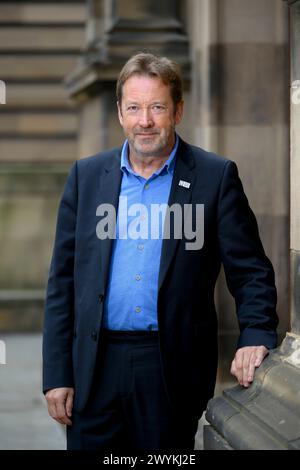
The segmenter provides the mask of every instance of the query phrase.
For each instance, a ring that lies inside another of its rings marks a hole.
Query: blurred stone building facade
[[[184,77],[186,115],[177,132],[191,143],[216,152],[237,162],[246,193],[258,220],[262,241],[275,269],[277,282],[281,337],[289,327],[289,79],[288,44],[288,6],[281,0],[90,0],[86,1],[38,1],[0,2],[0,79],[5,81],[7,88],[6,105],[0,105],[0,228],[1,257],[0,270],[0,331],[40,329],[44,295],[53,241],[58,202],[71,161],[123,143],[123,135],[117,120],[114,86],[119,70],[130,55],[140,51],[147,51],[169,56],[181,63]],[[227,381],[229,362],[234,350],[237,333],[234,303],[227,291],[222,272],[216,292],[220,334],[220,380]]]
[[[6,83],[6,104],[0,105],[0,241],[1,251],[0,274],[0,331],[33,330],[41,327],[44,291],[55,227],[55,220],[59,196],[70,164],[78,155],[78,109],[68,97],[63,85],[64,76],[74,67],[84,43],[84,31],[86,7],[84,2],[0,1],[0,79]]]

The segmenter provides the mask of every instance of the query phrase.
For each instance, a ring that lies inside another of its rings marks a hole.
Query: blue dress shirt
[[[158,330],[157,311],[158,281],[163,234],[164,218],[165,210],[159,218],[153,211],[154,205],[167,205],[172,181],[175,163],[175,156],[178,145],[178,135],[173,149],[169,157],[161,168],[152,174],[150,178],[146,179],[134,172],[131,167],[128,160],[128,141],[126,140],[122,148],[121,163],[122,178],[116,226],[116,238],[113,243],[106,295],[104,306],[103,323],[104,328],[115,330]]]

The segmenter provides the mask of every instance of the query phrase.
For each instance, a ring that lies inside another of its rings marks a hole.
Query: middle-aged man
[[[214,290],[220,267],[223,262],[229,290],[235,298],[240,334],[231,370],[242,386],[248,387],[253,380],[254,372],[270,349],[276,347],[276,292],[273,269],[262,247],[255,217],[249,206],[234,162],[185,143],[175,132],[175,126],[180,123],[183,113],[182,84],[178,66],[168,59],[142,53],[132,57],[121,70],[117,85],[118,115],[126,137],[124,146],[75,162],[71,169],[60,204],[55,242],[47,290],[43,348],[44,364],[44,388],[50,415],[59,422],[67,425],[67,449],[192,450],[199,419],[214,391],[217,363],[217,321],[214,300]],[[156,218],[154,209],[160,207],[161,211]]]

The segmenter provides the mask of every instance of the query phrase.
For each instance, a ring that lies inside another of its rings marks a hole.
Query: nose
[[[142,127],[150,127],[154,125],[153,120],[150,109],[146,108],[142,108],[140,111],[139,120],[139,125]]]

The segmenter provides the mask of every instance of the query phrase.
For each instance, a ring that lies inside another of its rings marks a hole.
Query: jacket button
[[[104,296],[105,295],[101,294],[99,296],[99,302],[102,303],[103,301]]]
[[[97,332],[96,331],[92,331],[91,335],[91,339],[94,341],[97,341]]]

